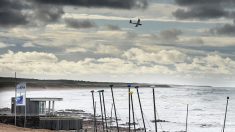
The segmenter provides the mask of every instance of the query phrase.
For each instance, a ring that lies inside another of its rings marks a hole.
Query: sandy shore
[[[25,128],[17,127],[12,125],[8,125],[0,123],[0,132],[54,132],[50,130],[40,129],[33,129]]]

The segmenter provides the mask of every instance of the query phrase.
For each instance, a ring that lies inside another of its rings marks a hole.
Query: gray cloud
[[[147,0],[35,0],[36,2],[41,3],[47,4],[60,5],[78,6],[91,7],[101,7],[118,8],[126,9],[139,8],[146,8],[148,4]]]
[[[48,5],[35,3],[34,1],[22,0],[1,0],[0,3],[0,25],[4,26],[5,27],[10,27],[20,25],[25,25],[29,24],[33,25],[38,24],[52,22],[57,21],[61,17],[64,12],[63,13],[63,8],[59,6]]]
[[[64,13],[63,8],[65,6],[75,6],[80,7],[78,6],[89,7],[99,7],[116,8],[125,9],[142,8],[146,8],[148,4],[147,0],[94,0],[1,0],[0,3],[0,25],[4,26],[5,27],[10,27],[20,25],[40,25],[38,26],[49,24],[47,23],[55,22],[59,21],[61,17]],[[73,22],[69,21],[70,25],[76,24]],[[84,26],[90,26],[92,25],[82,23],[86,25],[81,25]]]
[[[177,40],[179,35],[183,34],[182,33],[182,31],[178,29],[168,29],[170,30],[165,30],[161,31],[159,35],[161,39],[168,40]]]
[[[96,24],[88,20],[78,21],[80,20],[74,19],[65,19],[65,22],[68,27],[77,28],[92,28],[96,27]]]
[[[173,12],[173,15],[178,18],[181,19],[186,19],[197,18],[202,19],[215,18],[226,17],[228,16],[228,12],[225,11],[218,8],[204,7],[194,7],[190,9],[178,9],[177,11]]]
[[[24,8],[26,8],[26,5],[23,4],[23,2],[21,3],[14,0],[1,0],[0,3],[0,25],[6,26],[19,25],[28,23],[27,18],[26,20],[26,15],[23,13],[21,9]]]
[[[227,1],[225,0],[175,0],[177,4],[184,6],[190,6],[199,5],[212,4],[216,4],[220,3],[224,1]]]
[[[212,29],[209,31],[213,34],[222,35],[234,36],[235,34],[235,24],[225,24],[224,26],[217,28]]]
[[[0,25],[5,26],[9,27],[8,26],[18,25],[27,24],[28,22],[28,20],[27,20],[25,15],[24,15],[20,12],[16,10],[11,10],[7,11],[0,11]]]
[[[38,4],[36,5],[32,5],[34,6],[34,10],[32,15],[34,19],[35,19],[42,22],[54,22],[59,20],[64,13],[63,8],[59,6],[45,5]]]
[[[175,0],[178,5],[186,7],[186,9],[179,9],[174,12],[173,13],[174,16],[180,19],[190,19],[194,18],[199,19],[204,19],[219,18],[223,17],[228,18],[234,18],[234,15],[235,13],[233,9],[235,5],[235,1],[233,0]]]
[[[176,3],[181,6],[186,7],[183,9],[177,9],[173,14],[176,18],[183,19],[213,19],[218,18],[235,19],[235,13],[234,9],[235,5],[235,0],[175,0]],[[235,35],[235,24],[225,24],[224,26],[212,29],[210,29],[210,33],[214,34],[215,35],[227,35],[232,36],[230,35]]]

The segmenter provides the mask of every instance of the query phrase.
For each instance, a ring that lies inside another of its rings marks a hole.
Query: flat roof
[[[32,101],[62,101],[64,99],[62,98],[50,98],[44,97],[46,98],[29,98],[31,102]]]

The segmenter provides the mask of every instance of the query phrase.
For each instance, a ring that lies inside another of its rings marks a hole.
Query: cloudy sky
[[[235,74],[235,0],[0,0],[0,76],[6,76],[13,77],[15,71],[19,77],[47,79],[66,79],[100,81],[139,82],[181,84],[207,85],[218,86],[234,86]],[[137,28],[133,25],[128,23],[131,18],[135,22],[139,17],[143,25]]]

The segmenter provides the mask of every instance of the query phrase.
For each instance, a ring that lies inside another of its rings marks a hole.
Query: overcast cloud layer
[[[75,0],[0,0],[0,34],[0,72],[1,76],[13,76],[14,72],[18,73],[20,77],[51,78],[58,78],[82,80],[105,81],[147,82],[160,83],[192,84],[226,86],[232,86],[235,79],[235,38],[233,37],[235,33],[234,14],[235,1],[231,0],[188,0],[162,1],[132,0],[89,0],[85,1]],[[141,20],[142,26],[136,28],[128,22],[131,18],[134,23],[139,17]],[[219,82],[215,85],[213,82]]]

